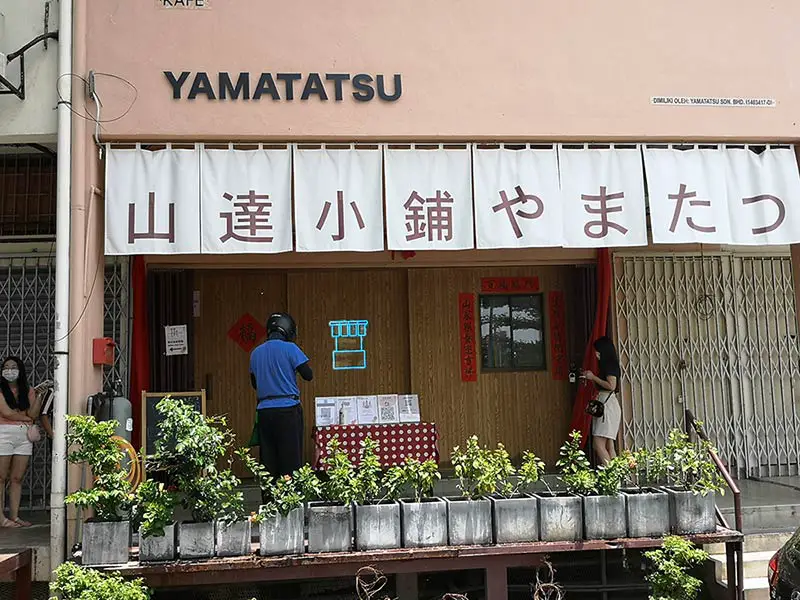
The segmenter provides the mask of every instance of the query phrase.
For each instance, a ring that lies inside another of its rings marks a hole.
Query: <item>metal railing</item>
[[[736,585],[732,586],[729,580],[728,585],[730,596],[733,600],[743,600],[744,594],[743,542],[737,542],[733,544],[726,544],[726,551],[728,567],[728,573],[732,572],[732,568],[735,564],[736,580]],[[743,534],[743,519],[741,493],[732,476],[712,445],[707,452],[732,493],[734,505],[734,516],[735,530]],[[711,444],[711,441],[703,428],[702,423],[697,420],[690,409],[685,409],[685,427],[687,435],[691,436],[692,431],[702,440]],[[721,525],[727,529],[731,529],[719,508],[715,505],[716,516]]]

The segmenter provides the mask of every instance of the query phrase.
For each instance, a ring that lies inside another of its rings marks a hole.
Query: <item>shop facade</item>
[[[207,412],[227,415],[242,444],[250,437],[255,403],[247,378],[248,352],[269,312],[288,310],[299,321],[299,342],[313,360],[316,380],[303,388],[307,429],[314,424],[314,397],[418,393],[423,420],[437,423],[444,463],[450,448],[474,433],[488,444],[503,442],[514,457],[531,448],[552,464],[573,420],[576,391],[569,374],[580,366],[595,323],[600,249],[611,247],[609,332],[616,336],[623,361],[624,442],[630,444],[657,443],[689,406],[707,419],[731,462],[755,474],[775,456],[777,470],[797,473],[797,415],[794,293],[789,245],[800,240],[791,201],[774,218],[771,199],[736,213],[731,200],[800,190],[792,145],[798,136],[792,109],[800,100],[780,70],[795,41],[787,25],[798,8],[786,1],[776,12],[750,7],[731,13],[726,5],[651,7],[621,1],[610,7],[535,6],[518,1],[502,9],[476,2],[380,7],[361,1],[313,8],[250,1],[187,6],[166,2],[108,7],[78,1],[75,71],[93,74],[102,127],[76,120],[73,206],[87,217],[73,221],[73,274],[89,273],[108,255],[132,257],[131,400],[142,392],[207,391]],[[367,320],[366,368],[336,369],[331,322]],[[84,352],[70,353],[70,409],[99,386],[99,375]],[[716,231],[692,228],[676,202],[692,207],[704,194],[721,193],[710,213]],[[90,303],[72,341],[86,348],[101,332],[102,312]],[[185,324],[185,353],[168,354],[164,327]],[[522,51],[511,43],[513,23],[532,23]],[[652,200],[656,189],[683,196],[657,209]],[[762,319],[769,342],[749,347],[760,335],[746,326]],[[74,106],[94,114],[97,102],[78,93]],[[704,186],[699,196],[678,187],[684,176]],[[672,45],[668,33],[679,30],[696,45]],[[766,380],[759,360],[780,355]],[[751,361],[721,362],[747,348]],[[473,299],[472,316],[460,309],[463,294]],[[786,429],[774,434],[768,423],[779,416]],[[427,219],[424,231],[416,219],[424,207]],[[782,192],[760,190],[770,181]]]

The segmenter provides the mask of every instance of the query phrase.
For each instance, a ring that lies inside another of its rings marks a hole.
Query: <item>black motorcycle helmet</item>
[[[275,313],[269,317],[266,324],[267,333],[268,337],[274,333],[278,333],[282,335],[286,341],[293,341],[296,339],[297,331],[296,323],[292,317],[285,313]]]

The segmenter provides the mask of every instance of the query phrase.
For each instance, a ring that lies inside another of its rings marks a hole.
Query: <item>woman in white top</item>
[[[12,528],[27,527],[31,525],[19,517],[23,481],[33,447],[28,437],[28,427],[32,426],[39,414],[40,406],[33,389],[29,385],[23,363],[19,358],[10,357],[3,361],[0,376],[0,440],[0,527]],[[8,498],[9,518],[4,517],[6,483],[8,486]]]

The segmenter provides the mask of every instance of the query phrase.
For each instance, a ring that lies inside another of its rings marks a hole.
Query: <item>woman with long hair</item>
[[[33,445],[29,438],[28,431],[38,416],[40,407],[33,389],[29,384],[23,361],[16,357],[8,357],[3,361],[0,373],[0,437],[0,527],[13,528],[26,527],[31,525],[19,517],[22,489],[22,482],[32,453]],[[8,485],[8,498],[9,518],[5,518],[5,495],[6,485]]]
[[[597,400],[603,404],[603,415],[599,417],[593,417],[592,429],[593,447],[598,459],[603,466],[617,455],[615,449],[615,442],[618,436],[621,419],[621,407],[616,396],[616,392],[620,375],[620,365],[616,350],[612,341],[609,337],[604,336],[596,340],[593,344],[599,365],[598,374],[588,371],[583,372],[584,377],[595,385],[598,391]]]

